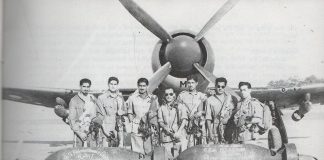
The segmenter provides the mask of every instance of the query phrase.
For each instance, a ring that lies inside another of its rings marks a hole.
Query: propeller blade
[[[171,70],[171,64],[172,63],[168,62],[162,66],[162,67],[158,69],[160,70],[157,70],[149,80],[149,85],[147,91],[150,93],[152,93],[158,86],[169,74]]]
[[[217,77],[208,71],[197,63],[195,63],[194,66],[202,75],[204,77],[211,83],[215,84],[215,79],[216,81]],[[230,88],[226,86],[225,91],[226,92],[230,94],[235,97],[238,101],[240,100],[240,96],[233,90]]]
[[[205,25],[200,32],[196,35],[195,40],[198,41],[205,35],[208,30],[218,22],[221,18],[237,4],[239,0],[228,0],[212,17]]]
[[[169,33],[160,26],[156,21],[139,6],[132,0],[119,0],[123,6],[127,9],[130,14],[145,27],[149,30],[160,39],[164,42],[167,42],[173,38],[168,34]]]
[[[214,83],[216,82],[214,81],[218,78],[211,73],[205,69],[197,63],[194,63],[194,67],[200,72],[201,75],[202,73],[203,77],[205,77],[209,82]]]

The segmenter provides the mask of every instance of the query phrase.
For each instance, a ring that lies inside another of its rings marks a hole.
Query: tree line
[[[312,75],[305,78],[306,79],[301,79],[297,77],[291,77],[287,79],[274,80],[270,81],[267,85],[268,88],[281,88],[286,87],[284,88],[294,87],[298,87],[307,85],[311,84],[320,83],[324,83],[324,79],[322,78],[318,78],[314,75]]]

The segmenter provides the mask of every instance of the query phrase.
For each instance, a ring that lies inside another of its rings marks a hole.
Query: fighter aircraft
[[[156,21],[137,4],[132,0],[119,0],[120,2],[133,17],[152,33],[160,39],[155,46],[152,56],[152,62],[153,74],[149,81],[148,91],[151,92],[162,90],[166,86],[171,87],[178,91],[186,90],[186,84],[185,77],[191,74],[196,74],[199,78],[199,83],[198,90],[204,92],[209,84],[214,82],[216,78],[213,74],[215,62],[215,56],[210,46],[211,45],[204,36],[219,20],[238,3],[238,0],[229,0],[220,8],[197,34],[190,31],[184,30],[168,32]],[[291,159],[291,157],[308,158],[307,156],[297,155],[296,149],[293,144],[289,144],[281,118],[276,117],[282,126],[277,128],[280,128],[283,143],[281,148],[271,156],[269,150],[251,145],[230,145],[208,146],[199,146],[190,148],[179,155],[178,159],[211,159],[214,157],[224,158],[225,154],[227,159],[236,159],[244,155],[252,155],[251,159]],[[35,88],[31,89],[15,88],[3,88],[3,99],[5,99],[49,107],[54,107],[55,105],[64,103],[68,104],[70,98],[75,95],[78,91],[77,89],[51,89],[45,88],[39,89]],[[252,92],[252,96],[262,101],[275,101],[276,105],[280,107],[287,107],[293,104],[300,104],[300,101],[310,100],[302,98],[306,93],[311,93],[313,101],[323,103],[324,89],[324,84],[317,86],[302,87],[275,89],[257,89]],[[135,153],[116,148],[108,150],[76,149],[70,149],[59,152],[49,157],[49,159],[64,159],[64,156],[68,156],[68,159],[79,158],[75,153],[87,153],[86,156],[103,156],[100,158],[107,158],[122,159],[136,157]],[[163,149],[156,149],[152,155],[153,159],[164,159]],[[236,91],[228,87],[225,90],[238,100],[240,99]],[[120,89],[126,99],[135,89]],[[112,155],[116,153],[126,153],[121,156]],[[93,94],[98,95],[102,91],[94,91]],[[227,154],[233,151],[238,154]],[[193,155],[193,153],[202,153],[198,154]],[[146,158],[151,159],[151,157]]]
[[[196,74],[199,78],[199,83],[198,90],[204,92],[210,82],[214,82],[216,78],[213,74],[215,63],[215,55],[212,50],[211,45],[204,36],[238,1],[228,1],[212,16],[199,33],[186,30],[179,30],[171,32],[167,31],[156,21],[138,5],[132,1],[125,0],[120,1],[129,12],[146,28],[160,39],[156,44],[152,56],[152,67],[154,74],[151,76],[149,90],[151,92],[157,88],[162,91],[165,86],[171,87],[179,91],[186,89],[186,81],[185,77],[191,74]],[[323,96],[324,84],[319,84],[302,87],[298,87],[274,89],[262,88],[253,88],[252,96],[263,102],[271,100],[275,102],[277,107],[289,107],[296,104],[300,104],[303,98],[306,93],[311,93],[311,102],[324,104]],[[55,99],[58,97],[62,98],[66,103],[78,92],[78,89],[44,88],[3,88],[3,99],[5,99],[49,107],[53,107],[57,104]],[[126,100],[130,94],[136,90],[135,88],[120,88]],[[226,90],[238,99],[237,90],[227,87]],[[102,90],[91,92],[97,95],[103,92]]]

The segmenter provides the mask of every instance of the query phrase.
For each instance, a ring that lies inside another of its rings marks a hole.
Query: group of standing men
[[[118,89],[119,79],[111,76],[108,80],[108,90],[97,98],[88,93],[92,82],[88,79],[82,79],[80,82],[80,92],[71,99],[69,106],[69,123],[75,135],[75,146],[106,147],[123,147],[125,131],[131,133],[131,149],[143,156],[149,153],[157,146],[165,146],[169,159],[175,158],[180,152],[195,145],[202,144],[239,143],[243,143],[256,139],[256,133],[264,131],[263,118],[263,109],[264,105],[250,96],[251,88],[251,84],[247,82],[240,82],[239,85],[241,100],[236,104],[231,95],[225,92],[227,81],[225,78],[217,78],[215,82],[215,92],[211,94],[207,95],[196,90],[199,81],[195,75],[187,76],[187,82],[188,90],[180,92],[177,97],[173,88],[165,88],[162,102],[160,105],[157,96],[147,92],[149,83],[146,78],[140,78],[137,82],[138,89],[125,102],[122,95]],[[126,126],[131,126],[128,130]]]

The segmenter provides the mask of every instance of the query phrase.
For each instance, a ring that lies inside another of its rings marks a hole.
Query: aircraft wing
[[[317,103],[324,104],[324,84],[316,84],[302,87],[286,88],[275,89],[261,88],[255,88],[252,92],[252,97],[258,98],[261,102],[270,100],[275,101],[278,107],[288,107],[299,104],[304,98],[303,96],[307,93],[311,93],[311,103]],[[39,105],[53,108],[56,104],[56,97],[60,97],[68,103],[70,100],[79,90],[73,89],[41,88],[25,89],[23,88],[2,88],[3,99],[8,100],[30,104]],[[137,89],[134,88],[126,88],[122,89],[118,89],[122,92],[125,100]],[[104,92],[102,91],[94,91],[90,92],[96,96]]]
[[[3,88],[2,91],[2,98],[6,100],[8,100],[25,103],[30,104],[39,105],[52,108],[56,105],[57,105],[56,100],[57,96],[63,99],[67,103],[69,103],[70,99],[75,95],[77,94],[79,90],[73,89],[68,89],[46,88],[36,88],[30,89],[26,88]],[[121,91],[125,99],[127,99],[130,94],[136,90],[137,89],[120,89],[120,93]],[[100,94],[104,92],[102,91],[92,91],[91,93],[95,95],[96,97]]]
[[[302,101],[304,100],[304,96],[307,92],[311,94],[311,102],[313,103],[317,103],[324,104],[324,84],[315,84],[313,85],[306,86],[300,87],[286,88],[276,89],[272,89],[262,88],[254,89],[251,93],[252,97],[254,97],[258,99],[262,102],[271,100],[275,102],[277,106],[287,108],[285,107],[290,107],[296,105],[297,105]]]

